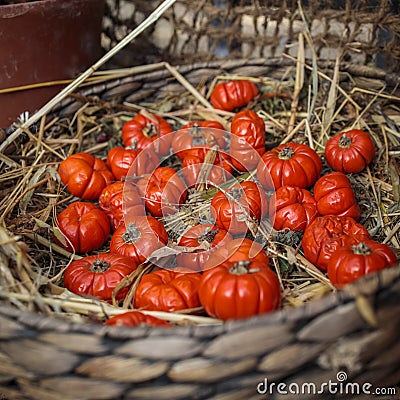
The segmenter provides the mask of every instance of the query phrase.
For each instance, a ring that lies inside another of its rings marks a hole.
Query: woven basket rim
[[[105,335],[117,331],[127,339],[151,332],[155,334],[160,332],[172,335],[176,333],[186,336],[190,335],[195,330],[207,330],[211,328],[214,336],[230,331],[257,326],[272,326],[276,323],[284,321],[293,323],[300,320],[305,316],[312,318],[313,317],[340,306],[344,305],[360,296],[367,298],[378,295],[382,291],[388,288],[395,282],[400,280],[400,264],[384,270],[366,275],[342,289],[327,294],[319,299],[314,299],[298,307],[288,308],[244,319],[229,320],[219,324],[207,325],[174,326],[166,328],[158,327],[138,326],[134,328],[119,326],[105,326],[94,323],[71,322],[60,317],[40,315],[36,312],[22,311],[2,301],[0,293],[0,311],[12,316],[16,319],[28,324],[32,327],[40,329],[53,329],[60,331],[72,333],[81,332]]]
[[[231,69],[240,68],[245,68],[249,63],[253,66],[276,68],[296,67],[296,60],[292,58],[282,56],[269,58],[262,57],[252,58],[243,58],[205,61],[181,64],[169,64],[181,74],[203,69],[215,69],[219,75],[223,74]],[[168,69],[164,68],[149,72],[136,72],[134,67],[118,68],[105,71],[110,72],[115,71],[122,76],[118,78],[112,77],[102,77],[102,82],[86,82],[84,87],[79,87],[71,93],[80,93],[89,98],[92,94],[96,97],[98,93],[95,89],[106,83],[111,83],[113,87],[131,82],[140,81],[144,79],[157,80],[173,77]],[[368,66],[344,61],[339,64],[339,69],[341,73],[355,74],[363,78],[380,80],[385,82],[388,88],[395,88],[400,87],[400,73],[389,72],[382,68],[374,66]],[[67,97],[55,104],[50,112],[51,114],[58,113],[62,108],[75,101],[73,98]],[[335,66],[335,62],[331,60],[318,60],[318,67],[328,70],[333,70]],[[310,68],[314,60],[305,57],[304,64]],[[152,65],[161,67],[169,62],[159,62]],[[100,70],[98,72],[100,75],[104,71]]]

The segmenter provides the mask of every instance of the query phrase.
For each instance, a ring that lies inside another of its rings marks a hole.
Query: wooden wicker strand
[[[295,382],[313,378],[315,383],[333,378],[338,370],[351,371],[351,379],[359,379],[374,368],[378,371],[384,365],[386,373],[395,373],[400,366],[400,361],[393,352],[385,349],[396,348],[400,321],[398,306],[400,299],[400,268],[396,267],[381,274],[366,277],[343,292],[330,295],[318,302],[292,312],[289,322],[285,311],[241,322],[233,321],[220,326],[163,329],[153,328],[149,336],[149,328],[123,328],[116,330],[111,327],[99,328],[97,324],[82,325],[19,311],[0,302],[1,343],[0,352],[2,382],[15,382],[32,398],[75,398],[83,393],[87,399],[126,397],[142,395],[148,398],[166,388],[182,398],[197,398],[197,391],[205,391],[207,396],[225,393],[228,388],[242,390],[242,396],[256,393],[256,384],[265,378],[290,382],[291,374],[307,367],[305,376],[295,375]],[[374,329],[362,318],[357,305],[357,296],[361,295],[370,297],[377,311],[378,328]],[[349,322],[344,328],[341,322],[344,318]],[[381,382],[370,377],[372,383],[376,385]],[[393,284],[388,287],[383,285],[390,280]],[[335,326],[340,328],[331,333]]]

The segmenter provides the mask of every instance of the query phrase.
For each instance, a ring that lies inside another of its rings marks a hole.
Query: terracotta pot
[[[80,73],[84,71],[101,57],[101,42],[102,20],[104,12],[104,0],[55,0],[33,1],[14,1],[7,5],[0,5],[0,51],[1,57],[0,86],[0,127],[6,127],[13,123],[23,111],[33,113],[47,102],[62,89],[62,85],[53,86],[2,93],[1,89],[12,88],[38,83],[55,81],[75,78]]]

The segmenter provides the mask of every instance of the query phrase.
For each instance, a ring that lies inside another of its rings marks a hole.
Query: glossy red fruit
[[[205,120],[203,121],[193,121],[183,126],[182,128],[175,132],[172,141],[172,147],[173,153],[182,159],[187,156],[199,156],[204,155],[205,150],[215,146],[219,149],[225,149],[228,141],[227,134],[222,124],[217,121],[209,120]]]
[[[311,224],[307,226],[302,239],[302,245],[305,257],[313,264],[323,271],[327,270],[328,263],[334,252],[341,247],[348,245],[352,246],[363,241],[371,239],[370,235],[365,227],[357,222],[351,217],[343,217],[328,215],[316,218]]]
[[[137,189],[131,183],[118,181],[110,184],[104,188],[99,198],[99,208],[106,213],[109,219],[112,229],[115,230],[120,224],[124,222],[124,215],[129,214],[131,216],[145,215],[145,211],[144,204]]]
[[[231,111],[235,109],[246,105],[258,95],[258,89],[254,82],[242,79],[244,80],[234,80],[222,82],[216,85],[210,96],[210,101],[214,108],[227,111]]]
[[[262,245],[248,238],[238,238],[232,240],[225,246],[218,247],[206,263],[205,265],[205,269],[209,269],[219,265],[223,264],[227,267],[233,267],[237,262],[244,261],[259,262],[269,267],[269,258]]]
[[[142,114],[138,114],[130,120],[124,123],[122,130],[122,140],[125,147],[134,146],[139,152],[151,145],[156,153],[162,156],[165,156],[169,154],[171,147],[173,129],[167,121],[159,115],[147,113],[146,115]]]
[[[357,201],[349,179],[343,172],[333,172],[322,176],[317,181],[314,186],[314,197],[317,202],[317,206],[318,212],[322,215],[334,215],[351,217],[358,221],[361,215],[360,208]]]
[[[375,153],[375,149],[374,144],[369,134],[363,130],[353,129],[346,132],[342,132],[334,136],[327,141],[325,148],[325,158],[328,164],[333,170],[345,173],[358,173],[364,170],[367,165],[373,160]]]
[[[277,275],[263,263],[257,262],[242,261],[237,263],[233,266],[224,264],[208,270],[203,273],[199,288],[199,295],[200,301],[208,315],[224,320],[245,318],[270,312],[279,308],[281,298],[279,281]]]
[[[282,186],[296,186],[302,188],[307,188],[312,186],[320,175],[322,168],[322,161],[318,154],[310,147],[304,144],[291,142],[279,145],[275,148],[265,152],[257,167],[257,176],[259,181],[266,189],[275,190]]]
[[[258,114],[251,110],[246,109],[237,113],[234,117],[231,123],[231,140],[229,153],[232,159],[232,162],[236,169],[240,171],[250,171],[257,167],[261,157],[265,151],[265,125],[264,121]]]
[[[110,244],[110,252],[129,257],[139,264],[146,262],[153,252],[163,247],[168,241],[168,235],[162,223],[153,217],[149,216],[139,216],[135,217],[131,217],[127,225],[123,224],[116,229],[112,236]]]
[[[151,175],[139,180],[136,185],[148,211],[155,217],[161,217],[166,215],[175,213],[181,204],[186,200],[187,194],[187,190],[186,185],[173,168],[167,167],[160,167],[155,169]]]
[[[88,153],[82,152],[70,156],[60,163],[58,171],[61,181],[67,188],[71,194],[82,199],[89,200],[97,200],[105,186],[106,186],[114,180],[114,177],[112,173],[107,167],[104,161]]]
[[[184,157],[182,161],[182,174],[189,188],[195,186],[197,181],[199,184],[203,183],[207,187],[210,185],[219,185],[227,181],[232,178],[233,169],[230,157],[226,153],[217,152],[214,158],[214,162],[206,162],[207,149],[204,153],[198,152],[198,155],[191,154]]]
[[[312,195],[308,190],[299,188],[295,186],[282,186],[271,196],[270,200],[269,213],[271,222],[276,230],[289,229],[295,231],[303,230],[319,215],[316,201]]]
[[[134,271],[135,271],[138,265],[135,261],[130,258],[110,253],[100,253],[102,254],[88,256],[78,260],[73,261],[66,269],[64,275],[64,287],[74,293],[80,295],[92,296],[107,301],[111,301],[114,290],[123,279]],[[125,287],[116,293],[116,299],[123,299],[129,291],[129,287]]]
[[[198,288],[201,277],[200,273],[175,272],[175,271],[163,269],[146,274],[142,277],[136,290],[134,302],[135,308],[147,310],[153,310],[169,312],[173,312],[178,310],[194,308],[200,306],[198,295]]]
[[[136,310],[132,310],[124,313],[115,315],[111,317],[106,320],[105,325],[112,326],[120,326],[133,327],[145,325],[157,327],[158,326],[166,327],[170,327],[173,325],[167,321],[144,313]]]
[[[328,276],[331,282],[337,286],[342,286],[352,282],[365,275],[374,272],[393,266],[397,263],[397,259],[394,253],[390,247],[384,244],[371,240],[366,240],[355,245],[348,245],[341,247],[334,252],[328,263]]]
[[[139,177],[151,173],[160,164],[160,160],[154,151],[149,148],[142,152],[139,151],[132,148],[114,147],[108,153],[107,160],[107,164],[117,180],[124,180],[129,175],[130,178],[135,176]]]
[[[216,225],[232,234],[244,234],[249,231],[249,223],[257,223],[268,213],[268,201],[265,193],[262,187],[254,182],[250,181],[245,181],[228,189],[223,192],[221,191],[216,194],[212,200],[211,205],[211,214],[215,221]]]
[[[218,247],[225,246],[232,240],[232,236],[226,231],[211,224],[200,224],[192,227],[186,231],[180,239],[178,243],[179,246],[183,246],[189,248],[197,248],[201,246],[203,248],[190,252],[183,252],[177,255],[176,258],[178,265],[196,271],[201,271],[213,253]]]
[[[107,241],[110,231],[110,223],[106,214],[102,210],[92,203],[86,202],[80,202],[76,201],[68,205],[57,217],[57,226],[62,236],[55,235],[55,240],[66,249],[80,253],[86,253],[99,248]]]

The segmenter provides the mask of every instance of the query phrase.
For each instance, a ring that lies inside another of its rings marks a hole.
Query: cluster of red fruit
[[[215,186],[219,189],[211,200],[209,220],[192,226],[180,235],[177,245],[187,249],[176,256],[177,267],[149,272],[141,277],[134,293],[133,304],[136,309],[172,311],[203,306],[208,315],[223,319],[247,317],[277,309],[280,303],[280,285],[277,276],[269,267],[269,258],[261,245],[245,237],[252,227],[268,216],[276,229],[303,230],[302,246],[306,258],[320,269],[326,272],[334,285],[345,284],[365,274],[394,264],[397,260],[389,247],[372,240],[367,230],[359,223],[360,209],[346,173],[359,173],[370,163],[374,155],[373,141],[365,131],[355,130],[333,136],[325,146],[325,159],[334,172],[321,176],[322,159],[309,145],[290,142],[265,152],[265,124],[258,114],[248,108],[236,113],[230,123],[230,136],[218,121],[195,121],[174,132],[170,124],[160,116],[140,113],[124,124],[122,131],[123,146],[109,149],[106,162],[88,153],[72,154],[59,165],[60,179],[71,194],[85,201],[74,201],[58,215],[57,243],[78,253],[88,253],[103,246],[111,236],[109,252],[87,256],[71,263],[65,271],[64,286],[74,292],[94,296],[107,301],[120,301],[128,295],[130,288],[128,276],[171,240],[162,221],[165,216],[172,215],[187,201],[188,187]],[[258,95],[257,87],[253,82],[240,80],[218,84],[209,98],[215,108],[232,110],[245,106]],[[254,171],[255,179],[222,187],[232,176],[247,171]],[[160,166],[160,162],[172,153],[180,159],[181,174],[171,167]]]

